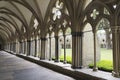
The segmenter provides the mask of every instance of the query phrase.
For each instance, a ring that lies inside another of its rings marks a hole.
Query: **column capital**
[[[113,30],[120,30],[120,26],[113,26],[112,25],[111,30],[115,31]]]
[[[41,40],[46,41],[48,39],[46,38],[41,38]]]
[[[78,36],[82,37],[83,33],[84,32],[73,32],[71,33],[73,37],[77,37]]]
[[[55,36],[55,38],[59,38],[59,36]]]
[[[114,33],[119,33],[120,31],[120,26],[115,26],[111,28],[113,34]]]
[[[31,40],[27,40],[27,42],[31,42]]]
[[[48,38],[51,39],[51,37]]]
[[[66,37],[65,33],[63,36],[64,37]]]
[[[119,72],[117,73],[113,71],[112,72],[112,76],[120,78],[118,77],[120,77],[120,73]]]

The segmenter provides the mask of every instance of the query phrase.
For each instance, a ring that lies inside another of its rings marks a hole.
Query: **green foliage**
[[[113,65],[112,61],[104,60],[100,60],[102,61],[97,62],[97,66],[99,70],[101,70],[111,72],[113,69]],[[92,68],[93,68],[93,64],[90,64],[89,67]]]
[[[66,56],[66,59],[67,63],[71,63],[72,61],[72,60],[71,56]],[[64,55],[60,56],[60,59],[63,63],[64,59],[64,56],[62,56]]]
[[[112,60],[113,56],[112,53],[112,49],[101,48],[101,60],[108,60],[112,61],[113,59]]]
[[[113,69],[112,57],[113,55],[112,54],[112,50],[108,50],[104,48],[101,48],[101,59],[98,63],[97,61],[97,66],[99,70],[101,70],[111,72]],[[72,61],[72,50],[70,49],[66,49],[66,59],[68,63],[71,63]],[[63,61],[64,61],[64,51],[65,50],[61,49],[61,53],[62,53],[60,56],[60,60]],[[93,64],[90,64],[89,67],[92,68],[93,68]]]
[[[66,49],[66,59],[67,63],[71,63],[72,61],[72,50],[70,49]],[[61,53],[60,58],[61,61],[64,61],[64,49],[61,49]]]

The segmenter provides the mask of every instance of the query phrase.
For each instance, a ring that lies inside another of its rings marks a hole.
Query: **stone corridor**
[[[69,77],[53,71],[45,68],[38,65],[25,60],[15,56],[16,55],[13,55],[3,51],[0,51],[0,80],[74,80],[73,78]]]

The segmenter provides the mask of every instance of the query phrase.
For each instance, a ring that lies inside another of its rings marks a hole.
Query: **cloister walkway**
[[[45,68],[33,63],[20,58],[15,56],[16,55],[13,55],[3,51],[0,51],[0,80],[75,80],[72,78],[59,73],[53,71]]]

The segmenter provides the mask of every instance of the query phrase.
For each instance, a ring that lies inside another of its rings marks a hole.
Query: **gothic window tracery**
[[[95,9],[93,9],[93,11],[90,16],[92,18],[95,20],[99,14],[99,13],[100,12]]]
[[[104,14],[106,15],[110,15],[109,11],[105,8],[104,9]]]
[[[37,29],[39,23],[38,22],[36,18],[34,21],[34,28]]]
[[[55,8],[54,6],[52,10],[53,18],[54,22],[56,19],[60,19],[62,14],[61,9],[63,9],[63,2],[61,2],[58,0],[55,5]]]

